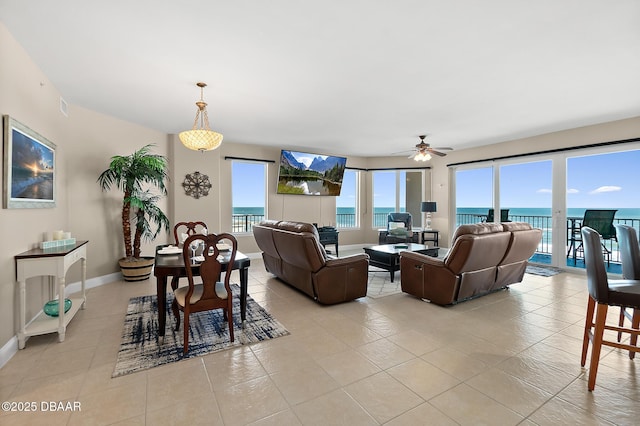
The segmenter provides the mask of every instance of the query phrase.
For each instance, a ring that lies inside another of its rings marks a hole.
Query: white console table
[[[30,336],[58,332],[59,342],[64,342],[66,327],[80,308],[84,309],[86,298],[85,292],[87,245],[88,241],[78,241],[74,244],[62,247],[47,249],[33,249],[14,256],[16,267],[16,275],[19,288],[19,305],[20,328],[18,334],[18,343],[19,349],[24,349],[27,336]],[[47,276],[56,278],[58,286],[58,297],[59,317],[51,317],[42,312],[32,321],[27,326],[26,321],[26,279],[37,276]],[[64,313],[65,287],[65,277],[68,270],[78,260],[82,261],[82,271],[81,292],[80,296],[71,298],[72,306],[68,312]]]

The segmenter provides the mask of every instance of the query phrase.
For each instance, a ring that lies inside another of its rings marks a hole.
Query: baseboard
[[[18,340],[17,336],[13,336],[0,350],[0,369],[17,353],[18,349]]]
[[[18,340],[17,335],[11,338],[5,345],[0,348],[0,369],[18,352]],[[86,280],[85,285],[86,290],[104,285],[116,281],[122,280],[122,274],[119,272],[93,278]],[[65,286],[65,296],[71,294],[81,291],[81,282],[75,282]]]
[[[122,274],[119,272],[93,278],[86,280],[85,285],[85,290],[93,288],[116,281],[119,281],[123,279]],[[75,282],[65,286],[65,296],[81,291],[81,282]]]

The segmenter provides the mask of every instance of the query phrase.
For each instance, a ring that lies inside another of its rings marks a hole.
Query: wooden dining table
[[[168,245],[160,245],[156,247],[155,257],[154,274],[156,278],[158,309],[158,334],[161,338],[165,336],[166,317],[167,313],[166,296],[168,277],[186,277],[186,269],[183,258],[182,252],[175,254],[159,254],[159,251]],[[248,269],[250,265],[250,258],[241,252],[237,251],[231,270],[238,270],[240,279],[240,296],[241,320],[245,322],[246,316],[246,303],[248,291]],[[224,251],[222,254],[223,258],[220,262],[224,273],[229,270],[228,256],[225,263]],[[199,268],[198,263],[193,263],[192,267],[195,276],[199,273]]]

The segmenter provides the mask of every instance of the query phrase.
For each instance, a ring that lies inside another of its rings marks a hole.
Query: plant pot
[[[120,258],[119,263],[124,280],[129,282],[147,280],[150,275],[154,265],[154,257],[142,257],[137,260],[129,261]]]

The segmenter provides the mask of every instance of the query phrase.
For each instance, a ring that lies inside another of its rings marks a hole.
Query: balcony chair
[[[512,222],[508,219],[509,213],[509,209],[501,209],[500,212],[500,222]],[[494,217],[494,209],[489,209],[487,215],[485,222],[494,222],[495,218]]]
[[[230,233],[208,235],[196,234],[190,236],[184,241],[183,256],[189,286],[180,287],[174,290],[174,299],[172,303],[172,311],[176,320],[176,332],[180,327],[180,316],[179,311],[183,312],[184,321],[183,342],[183,354],[187,355],[189,340],[189,318],[191,313],[216,309],[223,309],[224,319],[228,322],[230,341],[234,342],[234,336],[232,310],[232,294],[230,286],[231,271],[225,272],[223,281],[220,280],[222,268],[218,258],[221,254],[218,244],[223,241],[230,242],[231,248],[224,256],[229,265],[233,264],[237,251],[237,240]],[[192,264],[191,252],[189,244],[197,240],[205,241],[202,255],[205,259],[197,264]],[[194,284],[194,277],[199,274],[202,280],[201,284]],[[199,266],[198,274],[193,269]]]
[[[396,212],[394,213],[389,213],[387,219],[387,227],[386,232],[381,232],[379,239],[379,244],[411,243],[418,243],[418,234],[413,232],[412,227],[412,216],[410,213],[402,212]]]
[[[608,340],[604,340],[604,331],[609,330],[624,333],[637,337],[640,331],[636,329],[610,325],[606,325],[608,306],[614,306],[627,307],[635,309],[640,309],[640,280],[609,280],[605,268],[600,236],[594,229],[582,226],[581,233],[583,244],[587,277],[587,286],[589,294],[584,332],[581,361],[581,366],[585,367],[589,343],[592,342],[592,349],[588,380],[588,390],[592,391],[595,387],[596,377],[602,345],[640,353],[640,347]]]
[[[180,222],[176,223],[173,230],[174,236],[175,245],[181,248],[185,240],[190,236],[196,234],[207,234],[207,226],[204,222],[200,221],[196,221],[194,222]],[[179,277],[172,277],[171,286],[172,290],[174,290],[178,287],[179,283]]]
[[[583,251],[583,243],[580,230],[583,227],[588,227],[594,230],[600,234],[603,252],[607,259],[607,266],[610,266],[611,252],[605,245],[604,241],[617,240],[615,228],[613,222],[617,210],[586,210],[580,228],[572,230],[570,245],[567,255],[568,258],[573,246],[573,261],[576,266],[577,253]]]
[[[622,278],[632,280],[640,280],[640,248],[635,228],[622,224],[615,225],[622,264]],[[640,310],[633,310],[632,315],[622,306],[619,317],[619,325],[621,328],[624,324],[625,317],[629,319],[632,324],[632,328],[636,329],[640,328]],[[630,340],[631,345],[636,345],[637,336],[633,335]],[[620,342],[622,337],[622,333],[618,331],[618,342]],[[636,354],[630,351],[629,356],[632,360]]]

